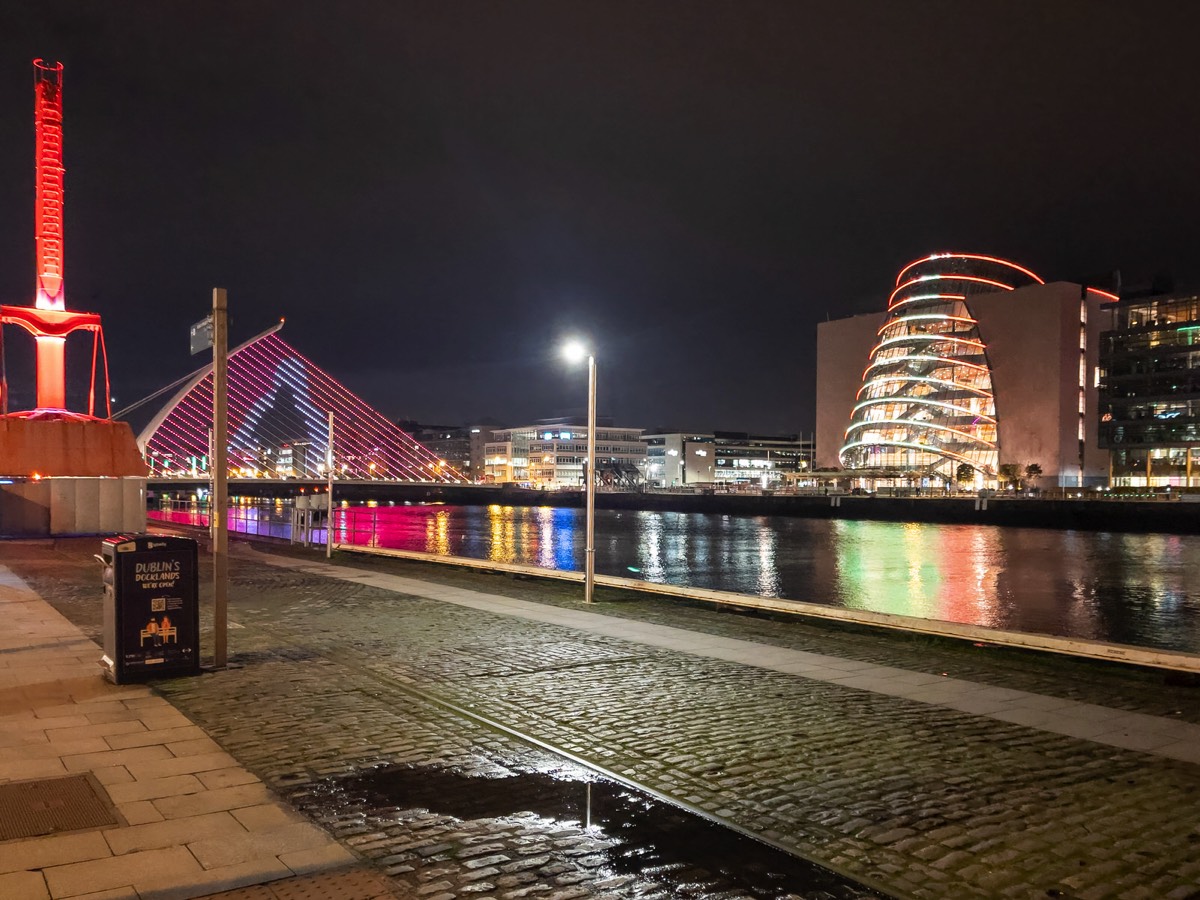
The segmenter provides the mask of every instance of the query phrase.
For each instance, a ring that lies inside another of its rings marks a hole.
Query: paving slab
[[[0,842],[0,897],[9,900],[31,898],[121,897],[190,898],[219,890],[347,865],[355,858],[318,827],[297,821],[297,814],[176,708],[146,685],[111,685],[99,674],[100,649],[9,570],[0,565],[0,617],[6,624],[0,643],[0,783],[88,772],[121,821],[119,826]],[[190,847],[221,843],[231,849],[219,858],[207,853],[204,865]],[[238,818],[226,810],[251,803],[258,813]]]

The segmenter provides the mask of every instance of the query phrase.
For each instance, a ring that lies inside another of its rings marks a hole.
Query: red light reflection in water
[[[979,529],[961,528],[948,528],[938,531],[935,551],[943,577],[941,582],[936,605],[936,618],[952,622],[998,626],[996,583],[997,574],[990,555],[985,533]]]
[[[529,564],[551,569],[572,570],[576,568],[576,510],[544,507],[518,510],[497,505],[486,507],[388,506],[368,505],[337,510],[335,521],[335,540],[340,543],[490,560],[494,562]]]

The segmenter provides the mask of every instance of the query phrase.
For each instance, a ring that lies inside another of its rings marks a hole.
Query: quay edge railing
[[[972,625],[863,610],[846,609],[808,601],[765,597],[690,586],[682,586],[597,573],[594,580],[598,586],[730,607],[879,628],[971,642],[1200,675],[1200,655],[1084,639],[1002,630]],[[499,560],[451,556],[431,552],[394,549],[379,546],[378,507],[343,507],[334,509],[332,551],[354,553],[583,584],[584,573]],[[254,508],[232,506],[230,512],[231,537],[262,537],[292,542],[292,514],[268,515],[267,520],[246,514]],[[199,512],[200,503],[192,503],[172,516],[151,520],[164,526],[179,525],[193,529],[209,527],[207,511]],[[324,528],[312,528],[306,546],[324,547],[326,538]],[[276,509],[287,509],[286,504],[271,504]]]

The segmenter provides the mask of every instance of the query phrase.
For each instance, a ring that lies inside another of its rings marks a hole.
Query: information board
[[[103,558],[111,570],[104,579],[111,577],[113,591],[105,600],[113,606],[111,616],[106,609],[106,631],[105,648],[114,679],[121,682],[198,673],[199,667],[199,632],[197,546],[194,540],[169,536],[135,535],[107,539],[103,545]]]

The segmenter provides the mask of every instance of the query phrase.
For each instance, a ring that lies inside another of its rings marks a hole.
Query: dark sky
[[[103,314],[119,407],[188,372],[187,327],[208,313],[213,285],[228,288],[235,341],[288,317],[283,337],[390,416],[451,423],[490,417],[512,425],[581,408],[587,384],[556,355],[565,334],[589,334],[598,353],[600,410],[627,425],[800,432],[814,423],[815,324],[826,317],[882,309],[897,268],[934,250],[959,250],[1007,255],[1053,281],[1119,269],[1128,283],[1168,270],[1184,286],[1200,276],[1200,67],[1195,60],[1200,4],[1180,0],[777,2],[628,2],[163,2],[34,2],[0,5],[0,302],[29,305],[33,290],[32,57],[65,62],[67,304]],[[69,357],[84,366],[91,348],[80,336]],[[7,344],[29,343],[10,327]],[[10,380],[23,382],[10,352]]]

